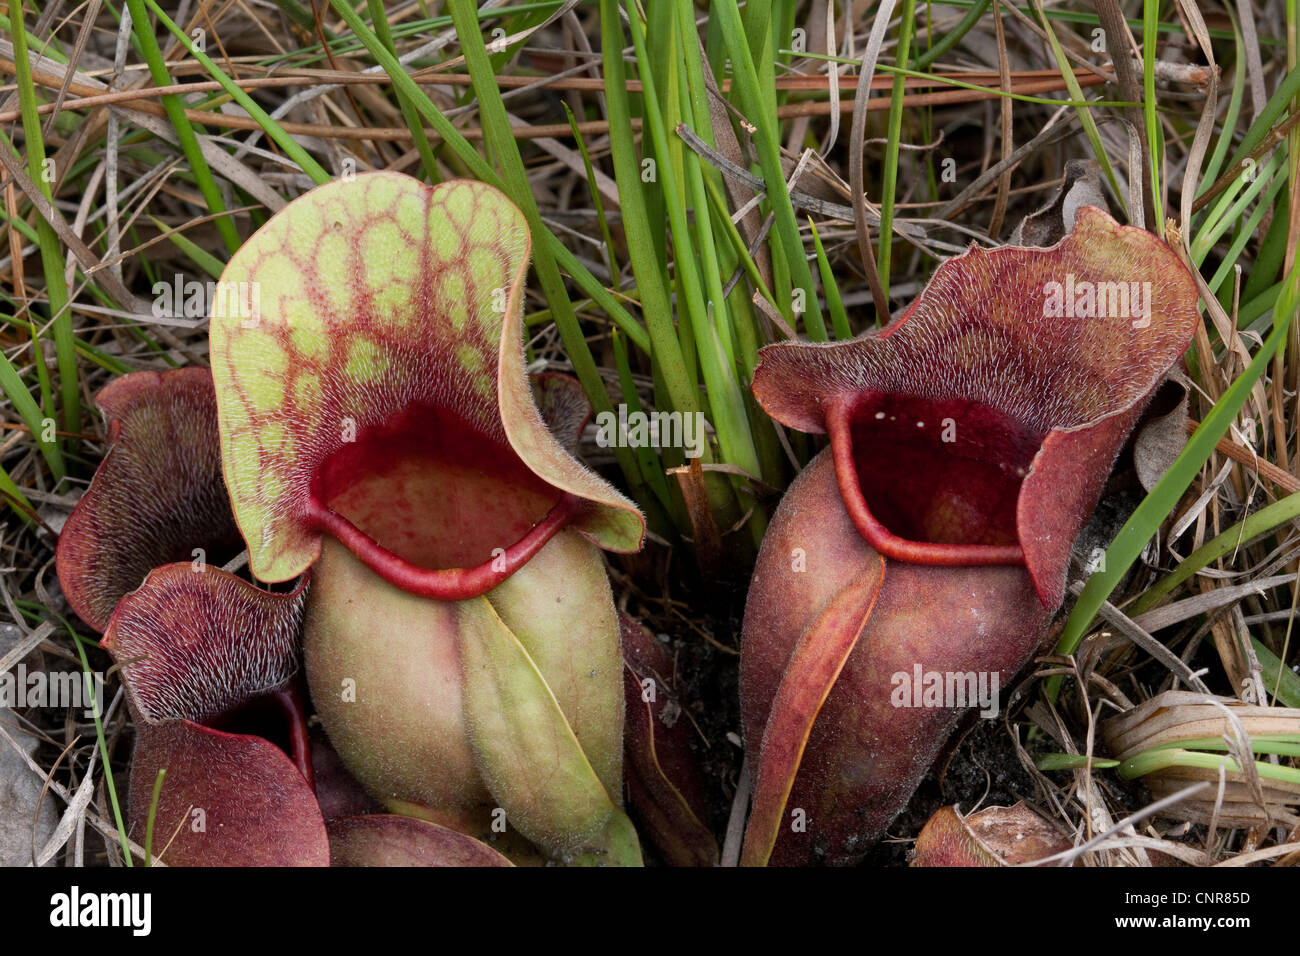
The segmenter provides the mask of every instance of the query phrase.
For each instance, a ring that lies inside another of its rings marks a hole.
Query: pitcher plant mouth
[[[962,402],[930,402],[908,397],[894,407],[884,395],[837,396],[827,403],[826,422],[839,490],[853,523],[868,543],[887,559],[933,566],[1026,565],[1016,526],[1016,505],[1022,483],[1042,437],[986,406]],[[958,407],[998,423],[1008,450],[1015,453],[1007,459],[969,456],[943,449],[945,422],[954,423]],[[858,460],[871,454],[890,458],[889,469],[861,467]],[[930,493],[917,494],[917,484],[925,485]]]
[[[585,502],[577,496],[554,487],[530,470],[509,444],[482,433],[453,410],[417,403],[338,448],[316,469],[303,504],[305,526],[333,536],[381,578],[409,593],[437,600],[461,600],[480,595],[502,583],[533,557],[556,533],[579,517]]]
[[[359,785],[339,769],[337,754],[317,736],[315,754],[326,758],[317,775],[307,717],[307,693],[299,667],[298,648],[307,584],[288,594],[266,592],[218,568],[182,563],[158,568],[119,602],[100,644],[118,662],[136,730],[129,783],[128,811],[132,835],[146,842],[151,827],[156,838],[149,852],[169,865],[461,865],[506,865],[508,861],[471,837],[419,820],[373,813],[374,806],[357,802]]]
[[[834,343],[785,342],[764,347],[751,389],[764,410],[780,423],[811,433],[829,433],[840,495],[858,533],[880,553],[897,561],[930,566],[1024,566],[1044,607],[1060,606],[1070,545],[1093,507],[1116,455],[1151,395],[1184,350],[1197,321],[1195,284],[1186,268],[1158,238],[1138,228],[1122,226],[1101,209],[1087,205],[1078,211],[1073,230],[1051,248],[974,248],[939,265],[927,287],[902,316],[884,329]],[[1146,288],[1142,318],[1127,316],[1105,295],[1106,312],[1068,313],[1055,305],[1060,288],[1098,290],[1131,286],[1133,279]]]
[[[280,210],[231,257],[221,279],[229,287],[262,291],[239,308],[228,298],[214,303],[210,340],[224,474],[253,575],[271,583],[309,572],[312,588],[303,635],[304,661],[316,712],[340,757],[370,796],[387,807],[476,829],[484,808],[506,812],[510,829],[555,861],[640,863],[640,846],[621,806],[623,698],[618,662],[618,621],[600,548],[627,553],[640,548],[646,522],[633,504],[576,457],[577,438],[591,410],[582,386],[564,375],[530,375],[524,359],[523,299],[530,247],[527,217],[500,191],[480,182],[449,181],[430,187],[403,173],[375,172],[318,187]]]
[[[328,855],[325,822],[317,802],[297,648],[307,585],[289,594],[269,593],[219,568],[185,562],[159,567],[119,602],[100,642],[119,666],[136,730],[129,784],[128,810],[132,832],[141,838],[152,823],[169,836],[155,845],[169,863],[203,865],[327,865]]]
[[[474,567],[432,569],[408,562],[384,547],[342,515],[324,505],[313,495],[306,500],[306,512],[309,526],[332,535],[368,567],[389,583],[409,593],[437,600],[463,600],[483,594],[502,583],[532,558],[560,530],[572,523],[580,508],[580,500],[566,492],[526,534],[493,558]]]
[[[436,600],[464,600],[482,595],[510,577],[562,529],[569,526],[600,547],[625,553],[639,549],[645,522],[630,501],[580,463],[548,427],[575,414],[567,390],[526,372],[521,309],[531,243],[525,217],[502,193],[481,183],[457,180],[430,187],[400,173],[376,172],[319,187],[280,210],[232,256],[221,278],[228,287],[251,290],[243,301],[224,296],[213,303],[211,345],[223,470],[252,573],[265,582],[287,581],[306,571],[320,555],[322,535],[333,536],[381,578],[409,593]]]

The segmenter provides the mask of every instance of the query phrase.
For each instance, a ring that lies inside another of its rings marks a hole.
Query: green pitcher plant
[[[587,414],[563,377],[528,377],[522,338],[522,299],[531,243],[525,217],[501,192],[478,182],[452,181],[431,188],[405,175],[381,171],[318,187],[282,209],[239,249],[224,269],[210,329],[223,473],[253,576],[271,584],[310,575],[304,622],[305,667],[311,698],[333,745],[370,794],[389,809],[485,838],[508,828],[553,861],[638,865],[640,846],[621,805],[624,701],[619,624],[600,550],[635,552],[645,531],[641,513],[569,451]]]

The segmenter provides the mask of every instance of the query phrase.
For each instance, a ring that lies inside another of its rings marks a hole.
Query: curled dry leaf
[[[1256,771],[1252,776],[1232,768],[1238,755],[1253,763],[1257,758],[1250,750],[1251,742],[1288,741],[1300,736],[1300,709],[1249,704],[1232,698],[1218,698],[1187,691],[1167,691],[1099,724],[1102,738],[1114,757],[1122,761],[1119,771],[1124,777],[1139,774],[1157,800],[1197,782],[1210,782],[1211,788],[1164,808],[1160,815],[1172,819],[1226,827],[1293,826],[1300,824],[1300,785],[1266,767],[1246,767]],[[1176,761],[1190,750],[1209,757],[1210,766],[1183,766]],[[1223,770],[1223,795],[1219,798],[1220,762]],[[1139,754],[1147,758],[1139,764]]]
[[[1044,817],[1022,802],[1010,807],[989,807],[963,818],[956,806],[943,807],[930,817],[917,838],[912,867],[955,867],[1012,866],[1032,863],[1069,850],[1072,844]]]

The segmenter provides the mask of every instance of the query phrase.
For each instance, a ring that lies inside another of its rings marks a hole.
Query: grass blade
[[[1163,233],[1163,201],[1160,179],[1164,153],[1163,132],[1156,115],[1155,66],[1157,43],[1157,30],[1159,23],[1159,0],[1144,0],[1143,51],[1144,109],[1148,146],[1148,161],[1152,201],[1154,205],[1154,222],[1158,231]]]
[[[802,290],[805,309],[803,316],[806,331],[813,341],[826,341],[827,333],[817,300],[810,270],[787,187],[780,157],[779,130],[774,121],[764,121],[768,113],[758,80],[746,33],[735,0],[718,0],[710,9],[718,16],[733,67],[733,90],[739,97],[742,110],[755,120],[756,128],[752,134],[757,150],[770,208],[774,216],[774,228],[790,274],[791,292]],[[794,301],[780,303],[782,313],[791,319],[794,314]],[[779,283],[776,291],[782,291]]]
[[[1056,648],[1056,653],[1064,656],[1073,653],[1089,629],[1098,611],[1194,479],[1246,401],[1251,389],[1286,338],[1300,302],[1300,269],[1292,269],[1287,286],[1275,309],[1273,330],[1247,368],[1227,389],[1165,474],[1124,524],[1106,552],[1104,568],[1091,575],[1072,610]],[[1057,675],[1048,680],[1048,693],[1054,700],[1059,692],[1061,677]]]
[[[882,173],[882,196],[880,206],[880,223],[877,250],[877,271],[883,295],[888,299],[892,243],[894,205],[896,193],[905,79],[900,73],[894,75]],[[901,11],[897,53],[897,67],[906,70],[912,34],[912,26],[915,10],[915,0],[904,0]]]
[[[395,92],[403,118],[411,132],[415,147],[419,155],[429,182],[435,184],[441,180],[435,157],[424,126],[408,96],[399,90]],[[396,50],[382,0],[367,0],[367,8],[375,28],[376,35],[395,56]]]
[[[318,185],[330,181],[330,175],[246,93],[240,88],[202,51],[198,50],[189,36],[167,17],[154,0],[126,0],[133,7],[146,4],[162,23],[184,46],[216,81],[221,84],[236,102],[258,121],[264,131]],[[225,223],[233,239],[233,247],[228,237],[227,243],[232,253],[239,247],[239,238],[227,216],[216,219],[218,227]],[[176,111],[192,139],[193,132],[182,110],[183,106],[178,97],[164,97],[164,105],[170,100],[177,102]],[[204,173],[211,179],[195,139],[192,146]],[[164,86],[168,81],[159,55],[159,63],[162,70],[161,78],[155,73],[155,82]],[[173,115],[172,119],[184,147],[186,137]],[[186,146],[186,155],[193,166],[194,160]],[[195,173],[202,183],[199,168],[195,166]],[[144,21],[142,16],[135,22],[138,27]],[[224,211],[224,205],[211,211]],[[156,41],[152,41],[156,52]]]
[[[207,163],[204,158],[194,129],[185,113],[185,102],[179,94],[173,94],[162,97],[162,102],[204,200],[229,253],[233,254],[239,248],[241,241],[233,222],[225,213],[226,207]],[[146,12],[146,3],[172,31],[180,37],[190,51],[194,52],[189,37],[179,30],[151,0],[125,0],[132,19],[132,29],[149,68],[154,84],[161,87],[173,84]]]
[[[507,191],[503,180],[443,114],[361,19],[343,0],[329,0],[330,4],[389,76],[395,87],[403,91],[423,118],[430,124],[468,171],[481,181]],[[599,305],[631,342],[644,351],[650,351],[649,338],[645,329],[619,304],[617,300],[576,258],[551,231],[544,227],[533,236],[538,245],[544,244],[560,266],[571,275],[582,291]]]
[[[64,268],[65,260],[61,244],[52,226],[42,217],[38,217],[36,230],[54,335],[64,430],[76,433],[81,428],[80,373],[77,364]],[[26,43],[26,32],[23,23],[23,4],[20,0],[14,7],[20,29],[12,32],[16,75],[26,146],[29,175],[47,201],[53,201],[50,186],[52,167],[48,166]],[[41,429],[32,432],[55,479],[60,481],[66,473],[57,438]],[[39,372],[44,373],[44,361],[34,323],[32,345]],[[42,381],[42,398],[46,401],[47,413],[53,416],[47,383]]]
[[[823,290],[831,317],[836,339],[842,341],[851,339],[853,335],[833,271],[828,260],[817,230],[811,218],[808,221],[814,243]]]
[[[533,236],[541,237],[548,232],[542,221],[492,68],[478,24],[478,11],[472,0],[451,0],[449,7],[460,41],[467,68],[472,77],[486,142],[501,169],[506,192],[526,216]],[[613,407],[572,306],[555,258],[546,242],[540,240],[534,244],[534,266],[575,374],[583,385],[596,413],[612,411]],[[639,465],[631,450],[619,443],[613,450],[625,475],[631,478],[639,474]]]
[[[1080,105],[1075,108],[1090,144],[1095,158],[1101,165],[1115,197],[1127,214],[1128,210],[1125,196],[1120,188],[1089,107]],[[1059,69],[1069,91],[1071,100],[1082,104],[1086,99],[1052,25],[1043,11],[1041,0],[1031,0],[1034,9],[1043,25]]]

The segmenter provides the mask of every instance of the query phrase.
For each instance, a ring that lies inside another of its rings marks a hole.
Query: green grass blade
[[[1120,766],[1120,761],[1113,759],[1092,757],[1082,754],[1051,753],[1042,755],[1035,760],[1035,767],[1041,771],[1049,771],[1083,769],[1090,768],[1094,770],[1111,769]]]
[[[1173,572],[1153,584],[1127,608],[1129,616],[1137,616],[1154,607],[1158,601],[1212,562],[1236,551],[1255,538],[1300,517],[1300,493],[1296,493],[1267,506],[1227,529],[1188,555]]]
[[[735,368],[712,320],[696,258],[703,250],[692,249],[686,206],[686,185],[679,180],[671,162],[660,162],[659,175],[665,195],[673,240],[675,269],[682,286],[682,294],[679,299],[689,313],[699,361],[719,443],[725,460],[757,475],[760,469],[735,375]],[[649,70],[642,70],[641,78],[645,94],[645,119],[656,153],[664,157],[669,153],[667,133],[659,106],[655,78]],[[648,62],[644,30],[634,10],[629,20],[633,44],[641,64]],[[695,198],[701,219],[707,208],[701,183]],[[721,300],[720,285],[715,296]]]
[[[441,178],[435,157],[424,126],[408,96],[400,91],[395,91],[401,113],[408,128],[411,132],[414,143],[430,183],[438,183]],[[367,0],[367,8],[375,28],[375,32],[382,43],[395,55],[396,49],[383,5],[382,0]]]
[[[1148,162],[1154,212],[1152,220],[1159,231],[1163,232],[1163,208],[1160,178],[1164,152],[1163,133],[1156,114],[1155,68],[1160,0],[1143,0],[1144,17],[1143,40],[1144,117],[1148,141]]]
[[[613,239],[609,227],[603,201],[596,183],[595,172],[585,140],[579,130],[577,120],[567,102],[562,102],[567,119],[584,164],[585,177],[589,195],[597,216],[598,225],[605,251],[611,282],[615,290],[621,289],[620,269]]]
[[[1274,176],[1266,192],[1245,222],[1240,226],[1219,267],[1209,281],[1209,287],[1217,294],[1234,270],[1247,244],[1253,239],[1264,216],[1274,205],[1276,199],[1286,184],[1286,176]],[[1257,268],[1263,268],[1262,262],[1267,246],[1267,241],[1261,245],[1250,273],[1253,277]],[[1274,209],[1274,225],[1281,221],[1285,227],[1285,203],[1281,210]],[[1225,312],[1230,310],[1230,302],[1225,307]],[[1269,234],[1274,233],[1270,227]],[[1231,289],[1225,291],[1230,295]]]
[[[725,234],[728,238],[748,279],[755,289],[770,303],[779,310],[775,297],[764,281],[760,271],[730,215],[726,202],[716,184],[706,179],[705,183],[714,216],[723,226]]]
[[[1098,610],[1120,581],[1164,520],[1177,504],[1235,418],[1254,385],[1287,335],[1300,302],[1300,266],[1293,269],[1274,313],[1274,328],[1247,368],[1229,387],[1189,440],[1186,446],[1160,480],[1125,523],[1106,552],[1104,569],[1092,573],[1078,598],[1056,647],[1056,654],[1072,654],[1091,626]],[[1048,680],[1048,693],[1054,699],[1059,692],[1061,677],[1057,675]]]
[[[93,363],[115,375],[125,374],[132,369],[113,356],[108,355],[100,350],[79,339],[74,339],[74,343],[78,356],[82,359]],[[0,322],[21,327],[30,335],[34,329],[32,323],[9,314],[0,313]]]
[[[1300,756],[1300,736],[1283,734],[1279,735],[1253,735],[1249,736],[1252,752],[1259,754],[1273,754],[1289,756]],[[1154,746],[1151,750],[1172,749],[1181,748],[1196,751],[1228,752],[1229,744],[1221,737],[1202,737],[1200,738],[1186,738]]]
[[[1264,188],[1272,184],[1274,175],[1281,165],[1282,160],[1280,154],[1275,154],[1226,210],[1216,217],[1209,218],[1197,232],[1190,245],[1191,260],[1198,266],[1203,262],[1205,257],[1224,232],[1240,221],[1246,206],[1256,199]],[[1232,191],[1225,191],[1215,210],[1233,195]]]
[[[1288,73],[1252,125],[1226,166],[1227,171],[1241,167],[1242,160],[1260,144],[1287,108],[1290,101],[1300,94],[1300,67]],[[1210,188],[1213,184],[1207,180],[1202,192]]]
[[[132,8],[132,17],[136,17],[135,7],[146,4],[164,26],[179,40],[185,48],[227,92],[242,107],[257,121],[264,131],[315,183],[320,184],[330,181],[328,173],[245,92],[241,89],[203,52],[197,49],[191,38],[162,11],[154,0],[126,0]],[[227,216],[221,216],[216,220],[219,227],[225,222],[233,239],[226,239],[232,253],[240,246],[238,236]],[[192,138],[193,132],[182,111],[183,103],[178,97],[171,97],[178,103],[176,111]],[[204,172],[211,179],[195,139],[193,147]],[[160,86],[168,83],[164,66],[160,77],[156,72],[154,78]],[[174,115],[172,119],[184,147],[185,139]],[[138,28],[144,21],[142,14],[133,24]],[[190,149],[186,146],[186,157],[194,164]],[[194,170],[202,188],[202,179],[197,166]],[[153,48],[157,51],[157,43],[149,33]],[[164,97],[164,103],[170,98]]]
[[[1076,110],[1095,157],[1101,165],[1114,194],[1123,209],[1128,213],[1127,199],[1120,188],[1089,106],[1076,106]],[[1085,103],[1086,99],[1052,25],[1043,11],[1041,0],[1030,0],[1044,28],[1062,77],[1069,91],[1071,100]]]
[[[14,511],[24,523],[31,527],[35,527],[35,523],[30,516],[35,513],[35,508],[22,492],[6,470],[0,465],[0,495],[4,496]]]
[[[1262,241],[1252,266],[1248,271],[1241,293],[1241,302],[1251,302],[1261,293],[1278,282],[1285,258],[1289,227],[1289,192],[1282,192],[1274,210],[1273,220]]]
[[[215,279],[219,279],[224,269],[224,263],[185,235],[180,229],[169,227],[154,216],[148,217],[160,231],[206,273]]]
[[[162,96],[162,102],[199,189],[228,251],[232,254],[239,248],[241,241],[233,222],[226,214],[226,206],[204,157],[194,129],[185,113],[185,100],[178,94]],[[133,31],[155,84],[161,87],[173,84],[146,12],[146,3],[159,17],[185,44],[187,49],[193,52],[190,38],[177,28],[151,0],[125,0],[131,15]]]
[[[968,9],[961,21],[946,33],[932,46],[916,60],[918,68],[927,69],[950,49],[963,39],[973,26],[982,19],[991,4],[991,0],[977,0]]]
[[[1214,147],[1201,173],[1202,189],[1217,180],[1224,160],[1231,145],[1232,133],[1236,128],[1245,89],[1246,69],[1234,69],[1233,85],[1222,126],[1223,131],[1217,139]],[[1225,6],[1233,27],[1235,50],[1234,63],[1244,64],[1245,58],[1243,41],[1235,14],[1230,6]]]
[[[72,636],[80,658],[91,700],[91,706],[105,783],[126,867],[134,866],[112,772],[110,755],[105,738],[101,716],[102,706],[96,697],[89,662],[84,645],[84,639],[72,629],[66,620],[59,618],[62,624]]]
[[[819,272],[836,339],[842,341],[851,339],[853,335],[833,271],[828,260],[817,230],[811,218],[808,221],[813,239],[818,262]]]
[[[1260,665],[1261,673],[1265,686],[1265,691],[1287,707],[1300,708],[1300,677],[1258,640],[1252,636],[1252,645]]]
[[[44,414],[7,356],[0,352],[0,388],[16,410],[41,450],[52,473],[59,480],[66,474],[66,467],[56,439],[52,434],[54,420]]]
[[[686,150],[684,160],[690,202],[694,217],[695,254],[699,256],[707,296],[706,319],[711,318],[710,328],[721,389],[710,388],[707,398],[714,413],[714,423],[723,449],[736,449],[742,457],[737,459],[728,454],[728,462],[738,465],[756,476],[763,474],[738,373],[746,364],[740,352],[732,315],[723,290],[718,251],[713,232],[705,182],[712,169],[707,171],[695,151]],[[710,144],[713,140],[712,125],[690,0],[678,0],[677,26],[686,74],[682,95],[684,116],[691,118],[703,139]],[[765,516],[750,527],[755,534],[765,523]]]
[[[897,184],[905,80],[901,74],[896,74],[893,82],[882,175],[882,196],[880,206],[880,224],[877,251],[877,269],[885,300],[887,301],[891,268],[894,206]],[[897,67],[906,69],[910,47],[916,0],[904,0],[900,16],[900,26],[897,50]]]
[[[81,426],[80,375],[75,353],[68,290],[66,285],[64,250],[52,226],[42,217],[38,217],[36,231],[54,335],[64,430],[78,432]],[[25,28],[13,32],[14,60],[30,177],[47,201],[52,201],[52,194],[47,177],[47,163],[33,79],[31,74]],[[56,482],[64,478],[65,470],[58,440],[52,436],[44,439],[40,430],[33,433]],[[52,401],[38,337],[34,334],[32,340],[43,400],[49,414],[53,416]],[[21,0],[14,9],[21,27],[23,6]]]
[[[1118,772],[1126,779],[1133,779],[1157,771],[1179,767],[1188,767],[1215,771],[1223,769],[1229,772],[1240,773],[1240,767],[1231,757],[1185,750],[1180,748],[1148,750],[1127,759],[1120,766]],[[1277,765],[1260,761],[1254,761],[1259,777],[1293,784],[1300,784],[1300,768]]]
[[[648,445],[640,445],[636,451],[646,483],[667,514],[675,513],[676,505],[668,484],[663,466],[654,449]],[[644,410],[633,380],[626,345],[615,329],[611,336],[622,401],[627,406],[629,417],[635,412],[643,412]]]
[[[442,113],[350,6],[343,0],[329,0],[330,4],[389,76],[395,86],[407,95],[419,113],[434,129],[469,172],[481,181],[504,190],[504,181]],[[604,310],[619,329],[640,349],[649,353],[650,343],[646,330],[620,305],[615,297],[590,273],[549,229],[543,227],[542,231],[534,235],[534,243],[544,244],[561,267],[570,274],[585,294]]]
[[[780,129],[774,120],[765,120],[768,114],[758,80],[745,31],[735,0],[718,0],[711,6],[711,13],[719,18],[733,69],[733,91],[738,94],[743,112],[754,119],[757,128],[753,134],[767,193],[767,200],[774,217],[774,229],[788,269],[793,289],[803,290],[805,308],[803,319],[808,336],[815,341],[827,341],[827,333],[815,292],[811,274],[780,159]],[[793,317],[793,302],[781,303],[782,314]]]
[[[153,840],[156,818],[156,814],[166,773],[166,767],[160,767],[156,776],[147,817],[144,848],[145,852],[145,866],[152,867],[154,858],[153,849]]]
[[[477,98],[486,144],[492,151],[501,170],[506,192],[527,218],[532,235],[541,237],[547,232],[540,215],[478,25],[477,8],[471,0],[451,0],[449,7]],[[576,376],[583,385],[596,413],[612,411],[613,407],[573,309],[556,260],[545,241],[534,244],[534,266]],[[630,479],[639,476],[639,466],[633,451],[619,444],[613,450],[623,472]]]

